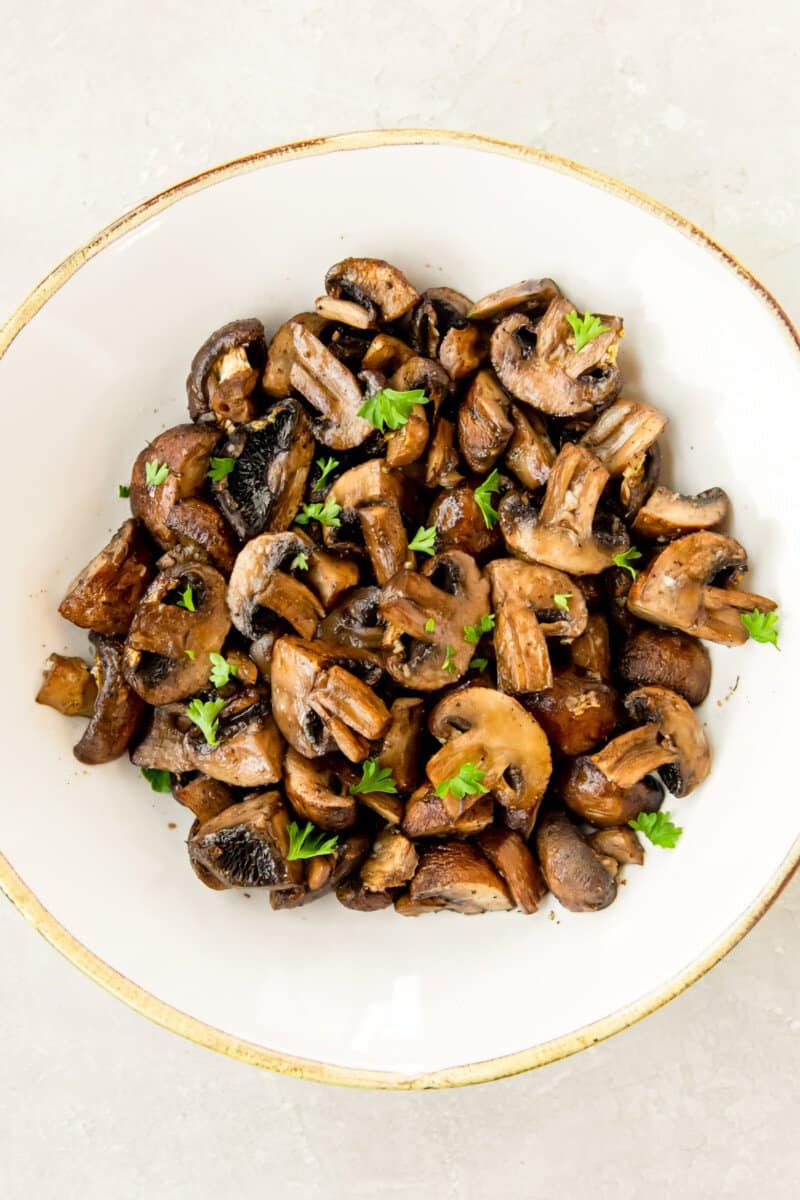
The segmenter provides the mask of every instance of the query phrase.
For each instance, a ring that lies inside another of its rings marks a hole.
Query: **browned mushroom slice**
[[[425,849],[409,890],[410,900],[424,904],[432,900],[438,906],[468,915],[514,908],[505,883],[477,848],[467,842],[449,842]]]
[[[346,907],[359,912],[366,912],[379,911],[392,906],[393,896],[392,892],[370,891],[357,879],[350,877],[336,888],[336,896],[338,901]]]
[[[588,614],[583,594],[573,587],[571,579],[562,572],[549,567],[521,562],[515,559],[496,559],[487,568],[492,590],[492,606],[496,619],[494,639],[499,685],[503,691],[515,693],[537,692],[552,686],[552,674],[546,637],[575,638],[585,629]],[[555,603],[555,596],[565,597],[566,610]]]
[[[378,756],[379,765],[390,770],[400,792],[412,791],[417,785],[421,774],[420,754],[424,715],[424,705],[422,699],[417,697],[401,697],[394,701],[390,709],[390,723],[386,730]]]
[[[269,343],[266,365],[262,381],[262,387],[267,394],[276,399],[286,399],[291,395],[290,371],[294,356],[294,343],[292,329],[293,325],[301,325],[318,337],[325,329],[327,322],[317,313],[302,312],[297,314],[279,328]]]
[[[386,668],[392,677],[404,686],[423,691],[432,691],[453,683],[468,670],[474,647],[464,641],[464,626],[478,624],[481,616],[489,613],[489,586],[472,558],[460,551],[450,551],[432,558],[426,566],[424,575],[408,570],[399,571],[383,590],[380,602],[380,612],[386,623],[385,645],[391,650],[386,660]]]
[[[362,444],[374,431],[371,423],[357,414],[365,401],[355,377],[317,337],[301,325],[293,326],[294,358],[290,368],[290,383],[320,415],[311,422],[314,436],[326,446],[339,450],[352,449]]]
[[[563,906],[574,912],[597,911],[610,905],[616,897],[617,886],[613,872],[608,869],[566,815],[562,812],[553,811],[545,814],[541,820],[536,835],[536,847],[543,875],[549,889]]]
[[[209,654],[219,652],[230,628],[230,620],[225,601],[225,579],[209,565],[196,563],[172,568],[159,574],[150,586],[138,608],[126,640],[123,665],[126,679],[144,700],[153,705],[165,704],[193,695],[207,684],[209,669]],[[188,593],[192,607],[178,605],[178,600]]]
[[[551,302],[562,294],[558,286],[551,278],[527,279],[500,289],[483,297],[473,305],[467,315],[474,320],[488,319],[511,310],[538,314],[544,312]]]
[[[361,868],[360,877],[366,890],[376,892],[402,886],[413,876],[418,864],[418,856],[413,843],[396,828],[389,828],[378,834],[374,841],[369,855]]]
[[[196,876],[205,886],[211,890],[218,891],[227,890],[229,885],[205,868],[202,863],[194,859],[190,856],[189,860],[191,868]],[[200,820],[195,819],[190,828],[187,843],[194,837],[201,826]]]
[[[640,840],[632,829],[628,826],[621,826],[598,830],[587,838],[588,843],[598,854],[612,858],[621,864],[643,865],[645,855]]]
[[[447,908],[447,904],[436,899],[430,899],[424,900],[412,899],[408,893],[402,893],[394,902],[395,913],[405,917],[417,917],[433,912],[442,911]]]
[[[411,343],[418,352],[430,358],[438,358],[452,379],[460,379],[474,371],[486,356],[487,346],[482,330],[468,321],[465,316],[472,306],[467,297],[449,288],[432,288],[423,292],[409,317],[409,330]]]
[[[289,843],[288,826],[291,817],[278,791],[267,791],[249,797],[240,803],[232,805],[217,816],[199,826],[188,841],[189,859],[197,863],[227,887],[257,887],[280,888],[302,883],[303,863],[288,861]]]
[[[755,609],[766,612],[776,609],[775,602],[763,596],[739,591],[734,588],[713,586],[712,580],[727,572],[740,574],[747,569],[747,556],[743,547],[732,538],[718,533],[704,531],[684,536],[664,547],[632,583],[628,596],[628,607],[631,613],[645,620],[681,630],[694,636],[727,645],[743,644],[749,636],[741,620],[741,613]]]
[[[408,361],[416,356],[414,351],[407,344],[396,337],[385,332],[379,332],[372,340],[362,359],[362,369],[367,370],[379,371],[386,375],[396,370]]]
[[[498,528],[488,529],[483,515],[476,501],[473,487],[463,484],[439,493],[430,510],[426,524],[436,528],[436,545],[439,551],[457,549],[478,557],[501,545],[501,535]]]
[[[722,488],[712,488],[692,496],[680,494],[665,487],[657,487],[639,510],[632,526],[634,533],[644,538],[656,540],[670,540],[688,533],[711,529],[724,521],[730,510],[730,503],[727,495]]]
[[[184,703],[175,702],[158,706],[151,710],[151,720],[146,732],[130,754],[131,761],[135,766],[164,770],[177,774],[196,770],[195,756],[185,741],[185,734],[192,727]]]
[[[625,700],[625,706],[632,720],[656,724],[661,736],[676,751],[673,759],[660,767],[659,772],[668,789],[674,795],[680,797],[690,794],[708,776],[711,765],[711,753],[705,732],[692,709],[684,698],[664,687],[656,686],[644,686],[628,694]]]
[[[588,613],[586,628],[569,646],[570,659],[573,666],[581,670],[594,679],[608,682],[611,678],[612,671],[610,637],[608,623],[605,617],[600,613]]]
[[[661,452],[656,442],[650,449],[633,458],[623,470],[620,477],[619,490],[619,503],[623,518],[630,524],[658,484],[661,466]]]
[[[600,415],[581,439],[581,443],[602,463],[612,477],[619,475],[635,460],[640,460],[655,442],[667,426],[667,418],[651,406],[620,398]]]
[[[500,526],[508,548],[515,554],[532,562],[540,562],[575,575],[595,574],[612,565],[614,557],[629,546],[628,535],[620,523],[613,523],[605,530],[594,530],[595,510],[608,478],[608,472],[587,450],[568,442],[562,448],[549,476],[544,498],[538,514],[519,493],[508,493],[498,507]]]
[[[349,560],[340,558],[316,548],[309,558],[308,580],[321,600],[326,610],[330,610],[341,602],[345,595],[358,586],[360,573],[358,564]]]
[[[144,709],[143,702],[127,683],[122,672],[122,643],[116,639],[92,632],[89,637],[95,653],[95,660],[92,672],[98,687],[98,691],[91,717],[85,731],[73,751],[76,758],[84,764],[95,765],[111,761],[121,756],[134,736],[141,721]]]
[[[600,680],[588,678],[571,669],[564,668],[554,671],[551,687],[533,696],[526,696],[524,703],[543,727],[555,751],[560,755],[570,757],[587,752],[606,740],[621,724],[623,713],[618,694],[614,688]]]
[[[427,445],[430,431],[425,409],[421,404],[417,404],[412,409],[406,424],[401,428],[386,437],[386,464],[392,468],[401,468],[416,462],[423,454]]]
[[[218,816],[235,802],[230,788],[220,781],[198,774],[186,782],[173,786],[173,796],[181,804],[193,812],[198,822],[202,824]]]
[[[319,674],[309,695],[309,708],[321,718],[342,752],[352,761],[361,761],[369,751],[368,743],[381,737],[389,722],[389,713],[384,703],[372,690],[370,686],[340,666],[332,665]]]
[[[701,704],[708,694],[711,678],[710,656],[705,646],[695,638],[683,633],[648,627],[633,634],[623,646],[617,665],[618,672],[624,682],[635,687],[646,685],[659,685],[678,693],[693,706]]]
[[[451,392],[453,385],[447,373],[440,364],[433,359],[419,356],[414,356],[400,364],[390,378],[389,383],[392,388],[399,391],[406,391],[420,389],[425,392],[432,414],[438,413],[439,409]]]
[[[44,666],[44,678],[36,697],[36,703],[46,705],[67,716],[80,716],[89,717],[93,714],[97,693],[97,685],[86,663],[79,657],[67,657],[51,652]]]
[[[237,551],[236,543],[227,524],[218,510],[207,501],[194,498],[177,502],[166,517],[166,525],[177,537],[179,544],[190,549],[196,559],[208,558],[212,564],[225,574],[230,574]]]
[[[362,330],[373,329],[377,327],[377,312],[374,306],[366,307],[351,300],[337,299],[328,295],[322,295],[315,300],[315,310],[318,315],[326,320]]]
[[[323,535],[327,547],[358,553],[362,539],[379,583],[384,584],[409,558],[407,537],[401,514],[409,503],[409,484],[401,474],[388,469],[383,459],[371,459],[341,474],[331,488],[327,496],[341,507],[339,527],[325,526]]]
[[[429,731],[444,744],[428,762],[426,772],[432,784],[439,786],[456,777],[461,767],[468,762],[483,773],[483,785],[506,807],[535,811],[544,795],[551,773],[551,755],[547,738],[536,720],[512,697],[485,687],[471,686],[445,696],[435,707],[429,717]],[[443,797],[446,810],[455,817],[476,800],[474,795],[461,800],[449,790]]]
[[[508,444],[514,432],[514,425],[509,417],[510,400],[491,370],[485,369],[476,374],[458,411],[458,442],[462,456],[473,471],[483,474],[490,471]]]
[[[261,376],[266,357],[266,349],[263,325],[257,318],[234,320],[211,334],[194,356],[186,383],[190,415],[195,422],[211,412],[220,420],[242,422],[251,420],[255,414],[255,403],[252,394]]]
[[[154,572],[151,552],[138,521],[129,518],[122,525],[109,542],[80,573],[72,582],[59,606],[60,614],[75,625],[109,635],[124,635],[128,630],[136,608]]]
[[[269,897],[271,907],[276,910],[296,908],[320,899],[334,890],[354,873],[366,857],[370,847],[370,839],[367,835],[353,833],[344,840],[340,840],[332,854],[311,859],[308,863],[305,882],[299,886],[272,890]]]
[[[215,744],[209,744],[199,728],[192,728],[185,736],[187,748],[194,758],[196,768],[212,778],[233,786],[249,788],[265,786],[280,781],[282,774],[283,744],[268,703],[255,689],[243,689],[227,702],[219,716],[219,724]]]
[[[565,804],[583,820],[600,827],[623,825],[642,812],[655,812],[663,801],[663,788],[649,773],[676,759],[677,751],[660,734],[657,724],[650,724],[621,734],[601,750],[589,757],[581,756],[573,760],[558,778],[558,791]]]
[[[366,308],[376,309],[382,322],[389,323],[404,315],[418,300],[418,294],[401,271],[384,260],[371,258],[350,257],[332,266],[326,274],[325,285],[328,295],[338,299],[350,300]]]
[[[413,793],[406,804],[401,826],[409,838],[452,836],[468,836],[479,832],[492,824],[494,817],[494,802],[491,795],[480,796],[466,811],[455,817],[448,812],[442,798],[438,796],[427,781]]]
[[[506,465],[529,490],[535,491],[546,483],[557,454],[547,432],[543,419],[535,412],[524,413],[518,406],[512,406],[513,433],[507,447],[505,458]]]
[[[245,540],[266,531],[277,532],[287,529],[295,517],[300,506],[314,451],[314,441],[308,419],[300,403],[295,399],[288,399],[272,406],[264,416],[246,425],[239,426],[219,450],[220,457],[234,458],[235,462],[231,472],[213,484],[214,493],[224,515],[240,538]]]
[[[319,636],[336,644],[366,649],[379,650],[383,643],[385,632],[385,625],[380,615],[379,603],[381,596],[380,588],[375,587],[357,588],[336,608],[327,615],[319,626]]]
[[[303,573],[296,574],[298,556],[310,557],[314,549],[311,539],[301,532],[288,532],[263,534],[249,541],[238,554],[228,583],[227,602],[233,624],[248,639],[256,639],[270,628],[276,615],[286,621],[303,637],[312,638],[325,610],[317,596],[302,582]]]
[[[425,486],[451,488],[456,486],[464,477],[455,443],[455,429],[452,421],[444,417],[438,417],[434,427],[434,432],[428,450],[425,474]]]
[[[355,797],[349,794],[346,781],[354,782],[357,776],[354,772],[350,778],[346,766],[333,760],[319,760],[310,761],[289,746],[284,763],[284,785],[287,796],[298,816],[304,820],[312,822],[321,829],[337,831],[354,826],[356,819],[357,805]]]
[[[540,869],[524,840],[512,830],[492,827],[479,834],[476,841],[482,852],[503,878],[517,907],[529,914],[534,913],[547,891]]]
[[[211,454],[221,434],[216,426],[208,424],[183,424],[167,430],[156,437],[138,456],[133,465],[130,489],[130,504],[134,516],[140,518],[158,544],[165,550],[177,544],[177,536],[165,523],[173,506],[180,500],[185,500],[199,491],[206,481]],[[148,483],[148,478],[162,478],[160,483]]]

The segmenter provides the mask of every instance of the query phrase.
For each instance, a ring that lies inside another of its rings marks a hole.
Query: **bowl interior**
[[[547,902],[540,914],[404,920],[389,912],[355,915],[330,899],[300,911],[274,914],[261,894],[213,893],[199,885],[187,864],[184,842],[190,816],[169,798],[152,793],[126,761],[87,771],[70,754],[80,726],[32,703],[42,661],[50,650],[81,652],[87,643],[55,613],[67,583],[128,513],[116,490],[147,437],[185,418],[184,378],[193,352],[210,330],[233,317],[259,315],[270,329],[314,300],[327,266],[348,254],[379,255],[399,264],[419,287],[448,283],[474,297],[527,275],[553,275],[580,308],[624,314],[627,333],[621,358],[627,394],[647,398],[669,415],[667,482],[692,491],[719,484],[734,498],[732,530],[751,551],[753,588],[787,602],[798,584],[797,535],[794,528],[798,359],[791,340],[757,292],[696,240],[608,191],[534,163],[451,145],[401,145],[285,160],[192,194],[115,242],[73,276],[21,333],[0,365],[3,398],[15,421],[15,445],[1,472],[6,543],[2,613],[6,634],[5,673],[19,691],[5,707],[1,850],[48,910],[94,953],[145,991],[238,1039],[342,1067],[416,1074],[502,1056],[561,1037],[668,988],[671,979],[709,952],[779,870],[798,834],[797,803],[783,756],[796,736],[791,681],[797,677],[798,642],[787,622],[780,655],[767,645],[715,651],[712,693],[702,712],[717,760],[710,779],[695,795],[667,804],[686,833],[675,852],[649,850],[645,869],[628,868],[617,903],[598,915],[573,915]]]

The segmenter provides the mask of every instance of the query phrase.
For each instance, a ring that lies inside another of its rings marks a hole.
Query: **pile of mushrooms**
[[[268,339],[258,318],[235,320],[210,336],[192,360],[187,383],[190,421],[158,434],[136,457],[127,494],[132,514],[68,589],[59,612],[89,634],[95,662],[51,654],[38,701],[89,721],[73,752],[82,764],[104,764],[127,752],[157,790],[167,790],[194,815],[187,846],[193,870],[210,889],[263,888],[276,910],[301,906],[332,892],[344,906],[366,912],[393,906],[398,913],[536,911],[548,891],[573,912],[602,909],[616,898],[622,865],[644,863],[641,838],[666,796],[689,796],[710,772],[710,748],[695,709],[710,691],[710,658],[704,643],[743,644],[757,619],[774,629],[774,601],[739,589],[748,562],[743,546],[722,531],[729,500],[719,487],[688,497],[659,484],[659,442],[667,419],[649,405],[622,397],[617,354],[624,327],[620,316],[581,314],[551,279],[527,280],[474,301],[447,287],[418,292],[401,271],[380,259],[350,258],[331,267],[314,310],[293,316]]]

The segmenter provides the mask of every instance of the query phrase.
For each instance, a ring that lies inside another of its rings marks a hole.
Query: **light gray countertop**
[[[617,175],[682,212],[723,242],[771,288],[796,320],[800,315],[800,258],[796,116],[800,11],[792,0],[711,2],[466,0],[389,4],[380,0],[209,3],[34,0],[6,7],[0,62],[4,170],[0,201],[0,311],[5,316],[56,261],[132,203],[197,170],[253,149],[320,133],[393,125],[469,129],[540,146]],[[0,1190],[4,1200],[177,1200],[259,1195],[344,1198],[403,1197],[592,1200],[662,1197],[787,1199],[798,1195],[800,1067],[800,880],[795,880],[741,946],[690,991],[636,1027],[572,1059],[506,1082],[448,1093],[380,1094],[350,1092],[274,1077],[200,1049],[150,1024],[98,989],[31,932],[8,904],[0,902]],[[15,400],[3,397],[14,420]]]

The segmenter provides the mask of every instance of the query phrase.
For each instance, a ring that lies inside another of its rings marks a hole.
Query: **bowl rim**
[[[247,1063],[304,1080],[372,1089],[419,1090],[469,1085],[506,1078],[565,1058],[622,1031],[669,1002],[717,964],[746,934],[776,900],[800,864],[800,836],[781,864],[753,901],[708,949],[670,980],[637,1001],[598,1020],[545,1043],[491,1059],[414,1074],[348,1067],[295,1056],[250,1042],[208,1024],[164,1002],[96,956],[50,913],[0,852],[0,889],[40,935],[92,980],[143,1016],[195,1043]],[[754,291],[800,353],[800,335],[776,298],[738,259],[690,220],[626,183],[564,157],[537,148],[468,132],[414,128],[361,131],[316,137],[252,152],[186,178],[129,209],[59,263],[23,300],[0,328],[0,358],[43,305],[86,263],[112,243],[187,195],[231,178],[285,161],[344,151],[408,145],[437,145],[494,153],[577,178],[649,212],[703,246]]]

